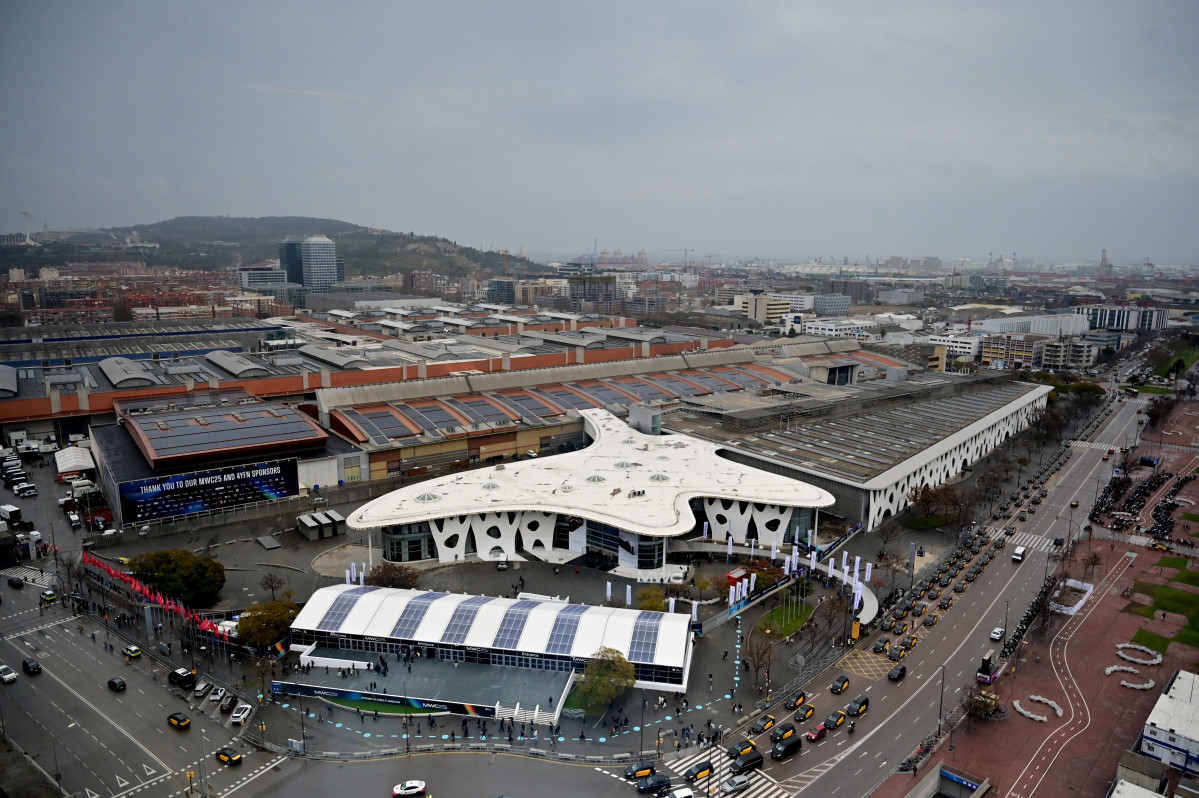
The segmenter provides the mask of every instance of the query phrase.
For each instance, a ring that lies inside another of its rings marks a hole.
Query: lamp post
[[[1008,631],[1009,609],[1009,600],[1004,599],[1005,607],[1005,614],[1004,633],[1006,637]]]
[[[645,697],[645,689],[642,687],[641,720],[639,727],[639,752],[644,750],[644,714],[647,701]]]
[[[52,747],[54,762],[56,788],[60,795],[65,795],[61,786],[61,774],[57,758],[57,741],[59,736],[66,731],[76,726],[76,723],[73,722],[61,730],[52,737]]]
[[[938,738],[943,730],[943,702],[944,688],[945,664],[942,664],[941,669],[940,694],[938,713]]]

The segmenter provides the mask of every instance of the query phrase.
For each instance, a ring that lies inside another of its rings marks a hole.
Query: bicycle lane
[[[1068,662],[1069,645],[1090,616],[1099,606],[1104,595],[1131,566],[1137,557],[1136,553],[1128,552],[1121,559],[1119,567],[1114,568],[1096,587],[1083,612],[1072,616],[1053,639],[1050,648],[1050,657],[1055,677],[1065,696],[1069,717],[1049,734],[1017,777],[1008,793],[1009,798],[1031,798],[1048,774],[1049,770],[1068,745],[1089,727],[1092,719],[1089,707]]]

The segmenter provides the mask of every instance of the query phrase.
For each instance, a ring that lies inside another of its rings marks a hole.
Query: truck
[[[1002,669],[1002,663],[996,656],[993,648],[985,654],[979,667],[976,674],[977,681],[986,684],[993,684],[998,678]]]
[[[32,521],[23,519],[21,509],[14,505],[6,504],[0,506],[0,521],[3,521],[8,529],[21,530],[28,530],[32,529],[34,525]]]

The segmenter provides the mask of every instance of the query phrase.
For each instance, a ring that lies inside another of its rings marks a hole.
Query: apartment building
[[[1019,333],[1006,333],[984,337],[981,349],[981,364],[986,367],[1015,369],[1041,367],[1045,345],[1051,340],[1049,336]]]

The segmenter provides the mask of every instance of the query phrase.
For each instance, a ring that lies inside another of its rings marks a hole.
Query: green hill
[[[454,277],[474,274],[481,277],[504,273],[506,261],[509,274],[545,274],[549,269],[524,258],[466,247],[438,237],[369,229],[345,221],[308,217],[259,217],[187,216],[154,223],[107,229],[122,240],[136,233],[143,242],[160,244],[159,249],[132,251],[122,249],[87,251],[67,244],[51,245],[39,248],[0,247],[0,267],[32,270],[79,260],[141,260],[150,265],[213,270],[278,258],[278,242],[287,236],[326,235],[336,241],[338,254],[345,262],[347,276],[381,277],[399,272],[428,270]]]

